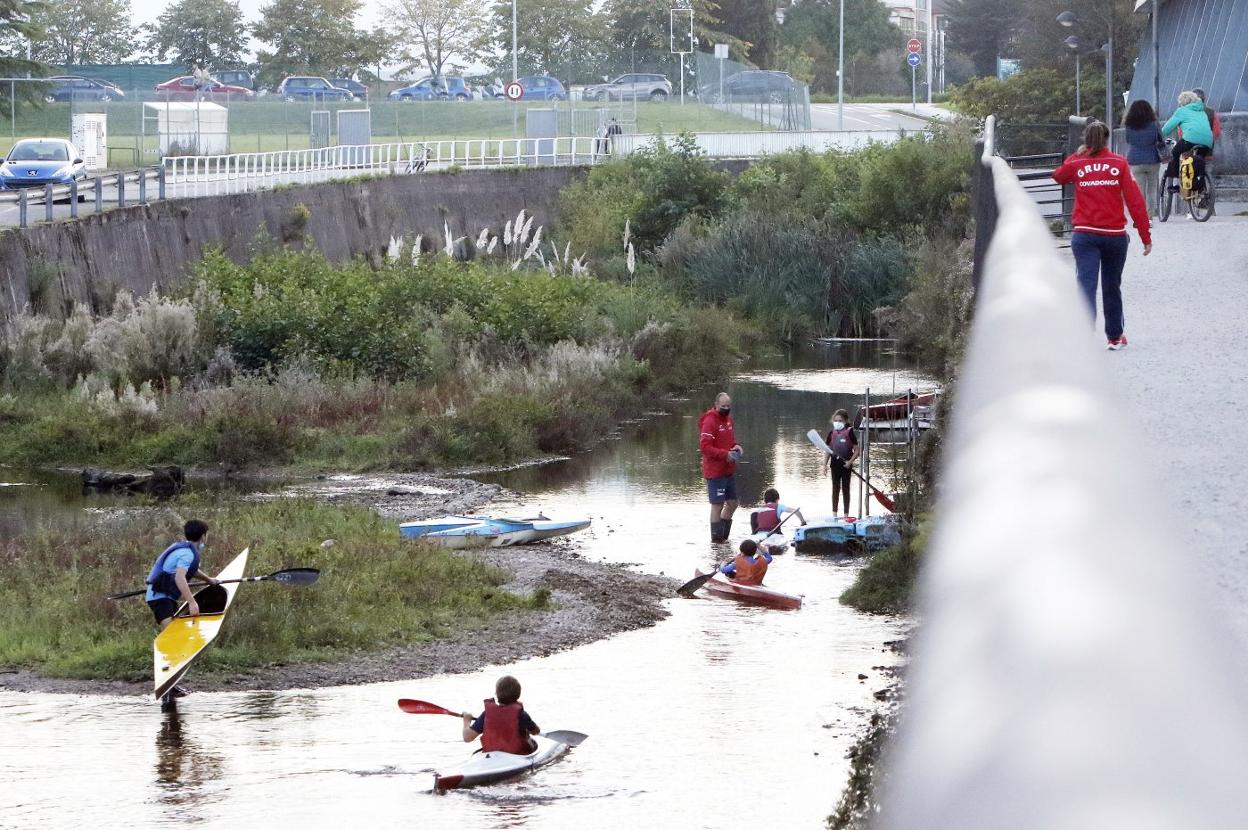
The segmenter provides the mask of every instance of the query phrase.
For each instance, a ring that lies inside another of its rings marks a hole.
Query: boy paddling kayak
[[[519,699],[522,685],[513,677],[509,675],[497,680],[495,697],[484,701],[484,710],[480,716],[474,718],[470,713],[463,713],[463,740],[470,743],[480,737],[482,752],[504,752],[525,756],[534,750],[534,743],[530,736],[540,734],[540,730],[525,710]]]

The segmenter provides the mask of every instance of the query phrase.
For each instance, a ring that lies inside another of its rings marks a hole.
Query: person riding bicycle
[[[1163,135],[1169,135],[1178,129],[1182,130],[1181,136],[1174,146],[1171,159],[1165,173],[1165,179],[1169,181],[1178,179],[1180,157],[1185,153],[1192,153],[1195,170],[1195,192],[1201,192],[1204,187],[1204,157],[1212,152],[1214,140],[1211,122],[1205,112],[1205,105],[1194,91],[1184,91],[1178,97],[1179,107],[1162,128]],[[1169,184],[1172,191],[1177,190],[1177,184]]]

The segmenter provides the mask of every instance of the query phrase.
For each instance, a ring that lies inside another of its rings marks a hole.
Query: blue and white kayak
[[[498,532],[489,541],[478,544],[453,545],[457,547],[492,546],[502,547],[546,540],[586,529],[591,523],[592,519],[554,520],[541,515],[531,518],[513,518],[481,516],[449,516],[438,519],[407,522],[400,525],[400,533],[407,538],[422,538],[444,544],[441,540],[450,539],[463,535],[477,537],[491,535],[483,528],[491,528]]]
[[[485,523],[479,522],[468,525],[438,530],[421,534],[418,539],[452,549],[480,548],[496,545],[501,535],[500,531],[495,527]]]
[[[562,733],[557,732],[533,736],[534,750],[525,756],[503,752],[478,752],[472,755],[469,760],[451,769],[434,774],[434,792],[443,792],[449,789],[463,788],[488,784],[509,779],[548,764],[565,754],[569,748],[569,744],[557,739]],[[586,736],[576,735],[582,739]]]
[[[795,530],[793,541],[795,549],[801,553],[862,553],[880,550],[901,542],[901,535],[896,517],[888,515],[858,518],[829,518],[813,520]]]

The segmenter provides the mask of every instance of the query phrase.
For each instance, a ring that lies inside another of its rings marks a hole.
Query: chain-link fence
[[[755,69],[732,60],[716,58],[713,54],[697,52],[694,70],[699,101],[717,110],[759,123],[768,129],[790,131],[811,129],[810,93],[808,85],[783,72]]]

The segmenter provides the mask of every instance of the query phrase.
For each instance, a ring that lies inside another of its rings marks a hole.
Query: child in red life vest
[[[540,730],[519,701],[521,685],[513,676],[504,676],[497,681],[495,698],[484,700],[484,712],[476,719],[469,713],[463,713],[463,740],[470,743],[480,737],[482,751],[488,752],[497,751],[527,756],[536,748],[529,735],[539,734]]]
[[[786,514],[796,513],[798,519],[801,524],[807,524],[799,509],[790,508],[780,503],[780,495],[775,488],[768,488],[763,495],[764,506],[751,513],[751,532],[770,532],[778,526]]]
[[[747,585],[761,585],[772,557],[765,549],[761,550],[753,539],[746,539],[741,542],[739,553],[731,563],[726,564],[720,568],[720,572],[728,576],[732,581]]]

